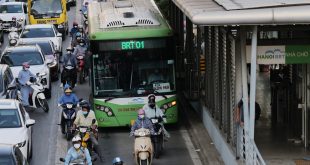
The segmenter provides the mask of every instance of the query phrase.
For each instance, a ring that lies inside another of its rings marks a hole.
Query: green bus
[[[175,45],[173,31],[161,14],[155,3],[151,0],[130,0],[118,1],[115,0],[106,2],[90,2],[88,10],[88,29],[90,44],[90,51],[92,51],[91,78],[92,93],[90,98],[98,121],[99,127],[110,127],[129,126],[137,117],[137,110],[143,107],[147,102],[147,96],[152,93],[156,95],[156,103],[163,111],[167,118],[167,123],[176,123],[178,119],[176,96],[175,67]]]

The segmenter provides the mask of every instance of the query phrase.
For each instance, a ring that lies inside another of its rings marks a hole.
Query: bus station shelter
[[[242,162],[246,164],[269,164],[268,160],[264,156],[264,148],[258,145],[257,141],[266,141],[270,142],[269,146],[277,152],[277,148],[288,151],[282,157],[284,161],[293,149],[305,151],[305,157],[308,153],[310,136],[309,132],[310,84],[310,1],[306,0],[172,0],[170,6],[169,21],[175,32],[177,39],[177,71],[178,88],[183,90],[188,99],[199,104],[197,112],[202,114],[202,120],[225,164],[238,164]],[[259,88],[262,84],[258,79],[260,71],[264,71],[268,78],[268,89],[266,93],[270,92],[270,98],[261,105],[263,114],[267,115],[266,120],[260,119],[255,122],[255,101],[257,101],[257,93],[262,92]],[[270,139],[266,132],[270,134],[278,134],[296,143],[296,146],[280,148],[289,145],[290,142],[284,142],[275,147],[277,139]],[[270,121],[270,130],[257,128]],[[245,106],[238,106],[241,100]],[[265,135],[258,138],[257,134]]]

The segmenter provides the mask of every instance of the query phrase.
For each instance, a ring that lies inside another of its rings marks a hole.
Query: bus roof
[[[88,10],[88,14],[89,30],[90,40],[119,40],[124,39],[143,38],[164,37],[173,35],[171,28],[161,14],[159,10],[155,4],[153,0],[124,0],[122,1],[113,0],[106,2],[100,2],[94,1],[89,4]]]

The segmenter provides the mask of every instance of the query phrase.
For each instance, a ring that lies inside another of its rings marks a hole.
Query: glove
[[[27,80],[26,85],[31,85],[32,84],[29,80],[28,82]]]

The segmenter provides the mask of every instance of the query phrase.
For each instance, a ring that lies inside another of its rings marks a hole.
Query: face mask
[[[82,111],[83,115],[87,115],[89,113],[86,111]]]
[[[71,51],[67,51],[67,54],[71,54]]]
[[[151,103],[148,105],[152,108],[156,107],[155,106],[155,103]]]
[[[74,28],[77,28],[77,26],[74,26]]]
[[[84,44],[82,43],[80,43],[80,46],[84,46]]]
[[[24,68],[25,71],[28,71],[30,69],[28,68]]]
[[[73,145],[75,149],[76,149],[80,148],[81,144],[77,143],[79,144],[75,144]]]
[[[144,117],[144,115],[139,115],[138,117],[141,119],[145,118]]]

